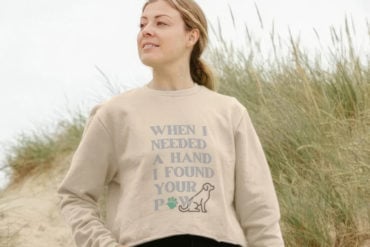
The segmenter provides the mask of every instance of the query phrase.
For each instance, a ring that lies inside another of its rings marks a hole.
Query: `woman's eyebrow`
[[[160,14],[153,17],[156,19],[162,17],[167,17],[171,19],[172,18],[168,15],[164,14]],[[144,16],[142,16],[141,19],[148,19],[148,17]]]

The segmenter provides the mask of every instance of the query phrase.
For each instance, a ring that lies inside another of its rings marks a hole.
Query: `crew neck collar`
[[[154,89],[149,87],[148,84],[146,84],[142,87],[146,92],[157,95],[168,96],[172,96],[174,97],[179,96],[183,96],[190,95],[196,93],[200,90],[201,87],[196,83],[194,83],[192,87],[184,89],[174,90],[166,90]]]

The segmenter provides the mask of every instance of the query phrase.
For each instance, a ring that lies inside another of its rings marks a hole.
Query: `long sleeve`
[[[269,168],[260,142],[247,112],[245,111],[235,132],[236,164],[235,176],[236,180],[235,197],[235,205],[238,217],[242,227],[248,243],[248,247],[268,247],[272,246],[277,247],[284,246],[279,223],[280,218],[280,214],[278,202]]]
[[[115,163],[114,150],[111,136],[97,115],[96,116],[97,106],[92,111],[85,127],[81,141],[73,156],[70,168],[58,189],[58,194],[60,201],[60,206],[62,215],[67,223],[71,226],[74,239],[77,247],[114,247],[118,246],[117,240],[113,236],[110,230],[106,228],[99,216],[99,212],[97,202],[104,189],[104,185],[115,175]]]

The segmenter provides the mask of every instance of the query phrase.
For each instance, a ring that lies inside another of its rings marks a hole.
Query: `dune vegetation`
[[[271,56],[264,60],[259,59],[267,55],[262,53],[260,42],[247,35],[245,42],[247,49],[239,49],[217,32],[218,46],[211,50],[210,59],[219,75],[219,92],[238,98],[245,105],[249,112],[259,135],[270,165],[280,204],[282,217],[281,221],[286,246],[362,246],[370,236],[370,83],[369,53],[367,57],[354,49],[354,32],[346,17],[343,30],[330,29],[332,40],[331,48],[316,54],[309,54],[300,47],[299,39],[291,36],[287,43],[280,43],[281,38],[271,32]],[[283,55],[279,52],[285,49],[289,51]],[[326,54],[326,59],[322,59],[322,52]],[[370,38],[370,25],[367,32]]]
[[[271,33],[271,56],[266,60],[257,59],[263,56],[259,48],[258,41],[247,35],[245,42],[248,50],[236,47],[219,35],[219,44],[209,49],[206,59],[210,60],[218,76],[219,92],[238,98],[248,109],[262,143],[270,165],[281,209],[281,224],[286,246],[329,247],[350,247],[361,246],[370,239],[370,79],[369,56],[362,56],[354,48],[352,42],[355,38],[346,19],[343,32],[333,29],[329,30],[332,34],[332,50],[327,51],[327,60],[322,60],[320,54],[310,55],[301,49],[299,42],[292,35],[285,45],[278,42],[277,34]],[[53,162],[58,156],[72,153],[78,144],[87,117],[79,114],[70,121],[61,122],[60,127],[55,133],[34,133],[20,137],[18,143],[10,150],[7,162],[12,171],[12,184],[18,183],[31,174],[45,172],[53,168]],[[7,241],[9,236],[0,234],[0,246]],[[280,48],[289,50],[285,55],[279,55]],[[6,229],[0,229],[3,234]]]

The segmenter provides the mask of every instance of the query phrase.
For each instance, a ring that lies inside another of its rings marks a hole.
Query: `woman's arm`
[[[279,224],[280,214],[278,202],[269,168],[261,144],[246,110],[235,132],[236,162],[236,175],[235,204],[237,213],[247,239],[248,246],[253,247],[280,247],[284,245]]]
[[[107,130],[99,118],[95,115],[96,109],[94,109],[88,120],[80,143],[72,158],[70,169],[58,189],[58,195],[60,199],[60,206],[62,214],[67,224],[71,227],[73,236],[77,247],[117,247],[118,243],[110,230],[106,228],[100,217],[97,202],[104,189],[104,185],[115,175],[115,163],[114,151],[111,138]]]

